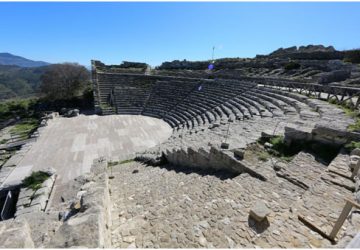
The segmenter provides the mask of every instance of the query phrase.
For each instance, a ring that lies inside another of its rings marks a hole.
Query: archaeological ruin
[[[74,117],[65,117],[53,112],[46,115],[34,138],[5,159],[0,171],[0,246],[7,248],[66,248],[70,247],[99,248],[331,248],[360,247],[360,130],[358,113],[360,104],[360,65],[346,61],[346,52],[336,50],[332,47],[310,45],[276,50],[268,55],[259,55],[252,59],[230,58],[214,60],[214,68],[208,69],[209,61],[180,61],[166,62],[155,68],[143,63],[125,62],[119,65],[106,65],[96,60],[92,60],[92,78],[95,115],[75,114]],[[5,147],[0,149],[0,155],[8,155]]]

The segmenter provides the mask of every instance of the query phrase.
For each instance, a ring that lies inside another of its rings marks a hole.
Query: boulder
[[[273,146],[274,145],[268,142],[267,141],[264,145],[265,148],[268,149],[272,148]]]
[[[355,155],[351,155],[350,157],[349,168],[352,170],[354,170],[359,163],[360,165],[360,156]]]
[[[359,156],[360,158],[360,148],[356,148],[352,150],[350,154],[351,156],[354,155]]]
[[[56,170],[54,168],[50,167],[46,168],[41,170],[41,171],[46,173],[50,176],[52,176],[52,175],[56,174]]]
[[[77,109],[71,109],[67,111],[65,116],[68,117],[75,117],[79,115],[79,110]]]
[[[60,113],[61,115],[65,115],[67,113],[67,109],[65,108],[61,108]]]
[[[235,149],[234,151],[234,155],[237,159],[242,160],[244,157],[244,150],[240,149]]]
[[[257,200],[254,205],[251,207],[250,212],[250,217],[251,217],[255,220],[259,222],[263,221],[271,212],[270,208],[269,210],[268,208],[264,202],[260,200]]]

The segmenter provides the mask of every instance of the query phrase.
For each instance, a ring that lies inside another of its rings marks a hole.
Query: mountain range
[[[0,53],[0,65],[13,65],[18,66],[23,68],[40,67],[49,65],[51,64],[46,62],[40,61],[35,61],[19,56],[14,55],[9,53]]]
[[[41,81],[41,76],[47,69],[50,64],[46,62],[40,61],[36,61],[32,60],[19,56],[14,55],[9,53],[0,53],[0,101],[11,98],[28,96],[31,95],[35,95],[39,92],[39,88]]]

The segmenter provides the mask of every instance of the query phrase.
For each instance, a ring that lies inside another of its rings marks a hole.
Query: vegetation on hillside
[[[41,76],[41,87],[40,85],[41,92],[45,94],[47,98],[54,100],[55,99],[70,99],[76,96],[81,95],[84,90],[88,87],[90,80],[90,73],[85,67],[75,63],[65,63],[63,64],[54,64],[48,67],[47,71]]]
[[[360,49],[353,49],[355,50],[351,50],[345,51],[344,61],[346,62],[355,63],[360,63]]]
[[[290,62],[284,65],[284,69],[287,70],[299,69],[301,66],[299,63],[292,61],[290,61]]]
[[[1,102],[0,103],[0,122],[11,118],[17,118],[15,117],[24,118],[29,118],[34,116],[34,110],[35,106],[37,103],[38,99],[36,98],[27,98],[25,99],[12,99],[7,101]]]
[[[39,92],[39,87],[41,82],[40,79],[41,75],[46,71],[47,67],[25,68],[17,67],[19,66],[0,65],[0,100],[12,98],[25,96],[34,95]]]

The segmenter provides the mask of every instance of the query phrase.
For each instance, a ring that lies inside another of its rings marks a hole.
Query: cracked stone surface
[[[299,211],[312,218],[316,222],[324,221],[332,217],[331,224],[339,214],[339,204],[333,210],[334,202],[324,202],[319,190],[318,195],[314,195],[314,190],[318,187],[328,189],[330,193],[339,188],[321,181],[311,186],[309,192],[285,179],[277,177],[273,170],[272,178],[265,182],[245,174],[235,176],[225,172],[212,172],[208,170],[188,169],[168,166],[164,167],[152,167],[135,162],[115,166],[113,169],[114,179],[110,180],[110,186],[112,206],[112,246],[124,248],[128,247],[177,248],[208,248],[275,247],[279,248],[288,247],[331,247],[331,243],[301,223],[297,217]],[[261,199],[272,212],[267,218],[266,222],[259,223],[249,217],[249,211],[256,201]],[[272,168],[271,161],[263,163],[263,167],[271,174]],[[307,157],[310,165],[313,158]],[[134,168],[140,172],[133,174]]]

